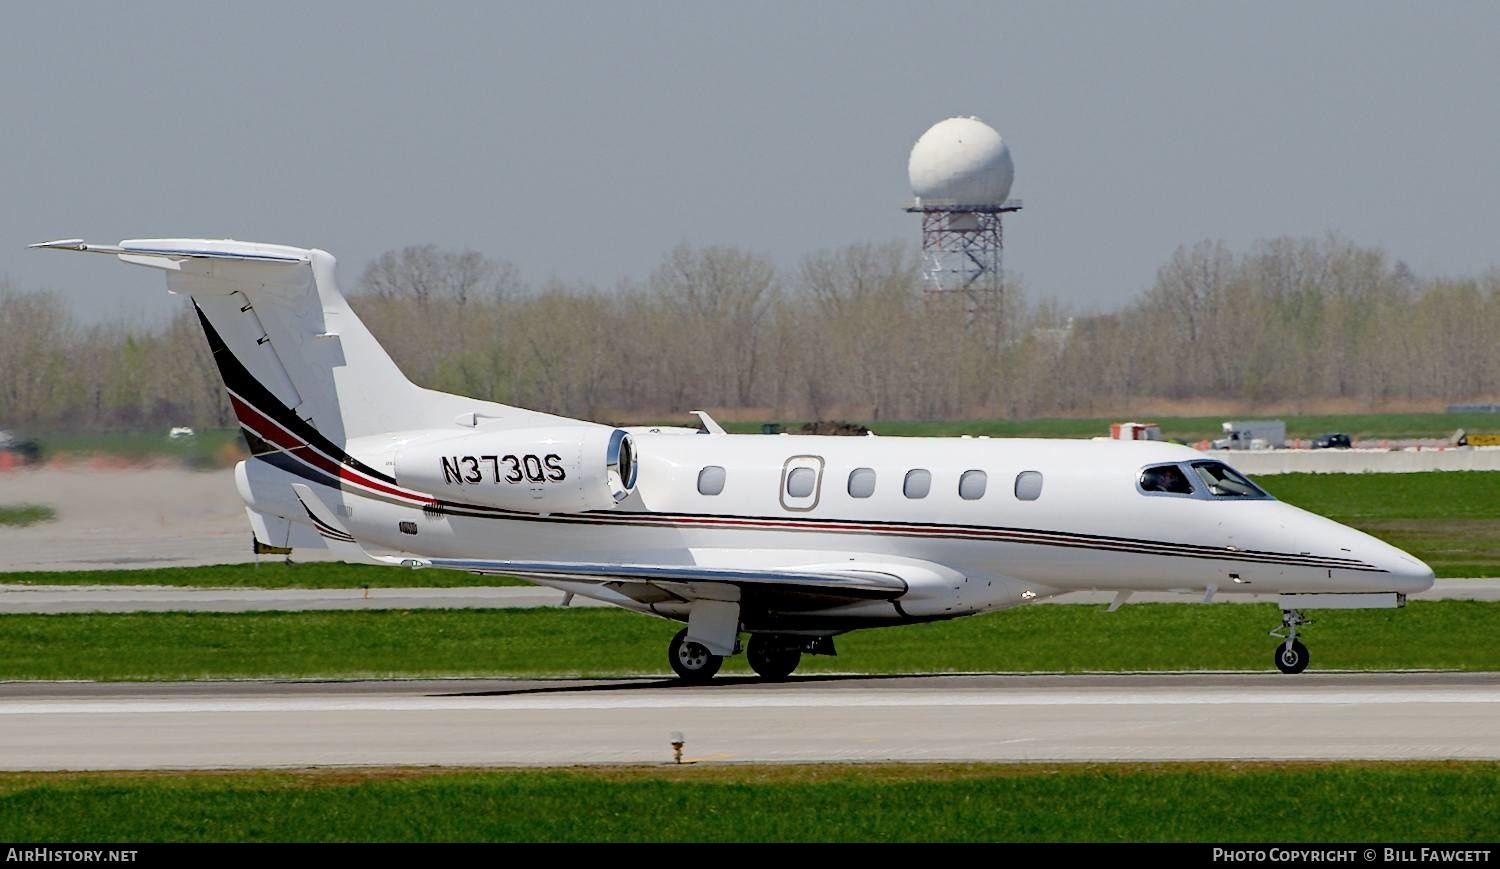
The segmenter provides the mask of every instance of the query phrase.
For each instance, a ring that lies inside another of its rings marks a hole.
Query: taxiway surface
[[[659,679],[518,681],[466,680],[364,682],[0,683],[0,767],[6,770],[252,768],[346,765],[555,765],[669,762],[671,733],[684,734],[687,759],[702,762],[776,762],[1298,759],[1405,759],[1500,758],[1500,673],[1406,673],[1094,675],[969,675],[910,677],[810,677],[773,685],[740,678],[705,687],[680,687]]]

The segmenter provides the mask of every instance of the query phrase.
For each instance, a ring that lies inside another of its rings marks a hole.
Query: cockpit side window
[[[1175,464],[1149,467],[1142,471],[1139,480],[1140,489],[1144,492],[1183,495],[1194,495],[1194,487],[1181,467]]]
[[[1190,464],[1194,473],[1213,497],[1268,498],[1271,497],[1247,478],[1221,462],[1213,461],[1201,461]]]

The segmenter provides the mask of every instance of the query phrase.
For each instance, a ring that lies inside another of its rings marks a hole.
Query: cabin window
[[[1017,499],[1025,501],[1033,501],[1039,499],[1043,485],[1043,475],[1039,471],[1030,470],[1020,472],[1015,479],[1014,492]]]
[[[720,494],[724,488],[726,477],[726,470],[721,466],[705,466],[698,475],[697,487],[700,494],[707,496],[715,496]]]
[[[1210,495],[1217,497],[1255,498],[1269,498],[1268,494],[1238,472],[1221,462],[1211,461],[1193,462],[1190,466],[1196,477],[1203,483]]]
[[[1193,495],[1196,490],[1181,466],[1175,464],[1148,467],[1140,473],[1139,486],[1142,492],[1182,495]]]
[[[959,493],[961,498],[965,500],[978,500],[984,496],[987,485],[987,474],[981,470],[969,470],[962,474],[959,481]]]
[[[850,473],[847,486],[848,494],[854,498],[868,498],[872,496],[875,488],[876,480],[876,472],[870,468],[857,468]]]
[[[903,485],[903,494],[910,499],[919,499],[924,498],[929,494],[931,486],[931,472],[925,469],[913,469],[906,473]]]
[[[814,469],[809,467],[799,467],[791,470],[787,476],[786,485],[786,492],[789,497],[804,498],[811,496],[815,487],[816,473]]]

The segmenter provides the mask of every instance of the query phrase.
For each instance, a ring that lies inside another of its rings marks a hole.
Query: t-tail
[[[31,247],[115,255],[123,262],[164,271],[170,291],[191,297],[250,451],[265,461],[242,464],[236,474],[259,544],[280,547],[322,542],[288,525],[306,520],[288,482],[271,467],[321,486],[434,505],[448,493],[471,489],[476,471],[508,474],[493,444],[498,433],[506,442],[545,446],[518,454],[519,474],[528,474],[533,453],[544,484],[557,482],[564,463],[597,469],[597,486],[568,472],[567,508],[613,505],[633,490],[632,446],[626,433],[606,426],[423,388],[409,381],[360,319],[336,284],[334,256],[322,250],[224,240],[186,239],[127,240],[115,245],[89,244],[77,239],[39,243]],[[533,500],[539,486],[500,489]],[[495,459],[494,467],[468,468],[482,459]],[[560,486],[546,486],[545,495],[563,497]],[[473,447],[482,436],[485,449]]]
[[[565,424],[577,421],[422,388],[409,381],[351,308],[336,282],[334,256],[321,250],[223,240],[157,239],[121,241],[118,245],[96,245],[77,240],[45,242],[31,247],[112,254],[124,262],[164,270],[170,291],[192,297],[239,419],[248,428],[257,429],[265,419],[287,427],[307,426],[335,445],[370,435],[464,424],[495,417],[520,426]]]

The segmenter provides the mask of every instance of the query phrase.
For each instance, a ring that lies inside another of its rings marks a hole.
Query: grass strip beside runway
[[[31,504],[20,505],[0,505],[0,526],[11,526],[24,527],[43,522],[50,521],[56,517],[55,511],[50,507]]]
[[[1449,763],[878,765],[633,767],[565,770],[322,770],[282,772],[0,774],[0,839],[16,842],[313,841],[1028,841],[1487,842],[1500,835],[1500,763]]]
[[[1358,440],[1378,442],[1383,439],[1418,438],[1445,438],[1461,427],[1472,433],[1500,432],[1500,416],[1488,413],[1379,413],[1371,414],[1196,416],[1147,416],[1147,420],[1158,423],[1167,438],[1188,443],[1223,437],[1222,424],[1226,419],[1278,419],[1285,422],[1288,437],[1307,441],[1328,433],[1346,433]],[[965,434],[998,437],[1087,438],[1107,436],[1111,425],[1130,417],[910,421],[886,420],[852,420],[866,425],[881,436],[948,437]],[[760,433],[761,422],[723,422],[728,431],[739,433]],[[787,431],[795,433],[802,421],[781,421]],[[686,425],[680,418],[658,422],[664,425]]]
[[[269,556],[261,563],[117,570],[0,572],[0,584],[45,585],[101,585],[195,587],[199,588],[316,589],[357,589],[367,585],[372,588],[524,586],[530,584],[509,577],[483,576],[452,570],[428,569],[418,570],[336,562],[287,563],[279,556]]]
[[[1500,576],[1500,473],[1461,471],[1394,474],[1286,474],[1257,477],[1256,481],[1277,498],[1364,531],[1412,553],[1431,566],[1438,577],[1453,578]]]
[[[276,613],[175,613],[0,615],[0,679],[178,680],[263,677],[524,676],[611,676],[667,673],[666,646],[679,624],[617,610],[540,608],[504,610],[409,610]],[[1280,622],[1275,605],[1139,604],[1109,614],[1102,606],[1043,606],[940,622],[857,632],[837,638],[839,657],[804,657],[799,673],[1057,672],[1219,670],[1270,671],[1275,641],[1265,633]],[[1326,611],[1302,634],[1310,648],[1313,669],[1409,669],[1500,670],[1500,602],[1452,601],[1415,602],[1400,610]],[[742,655],[726,661],[725,673],[748,673]]]

